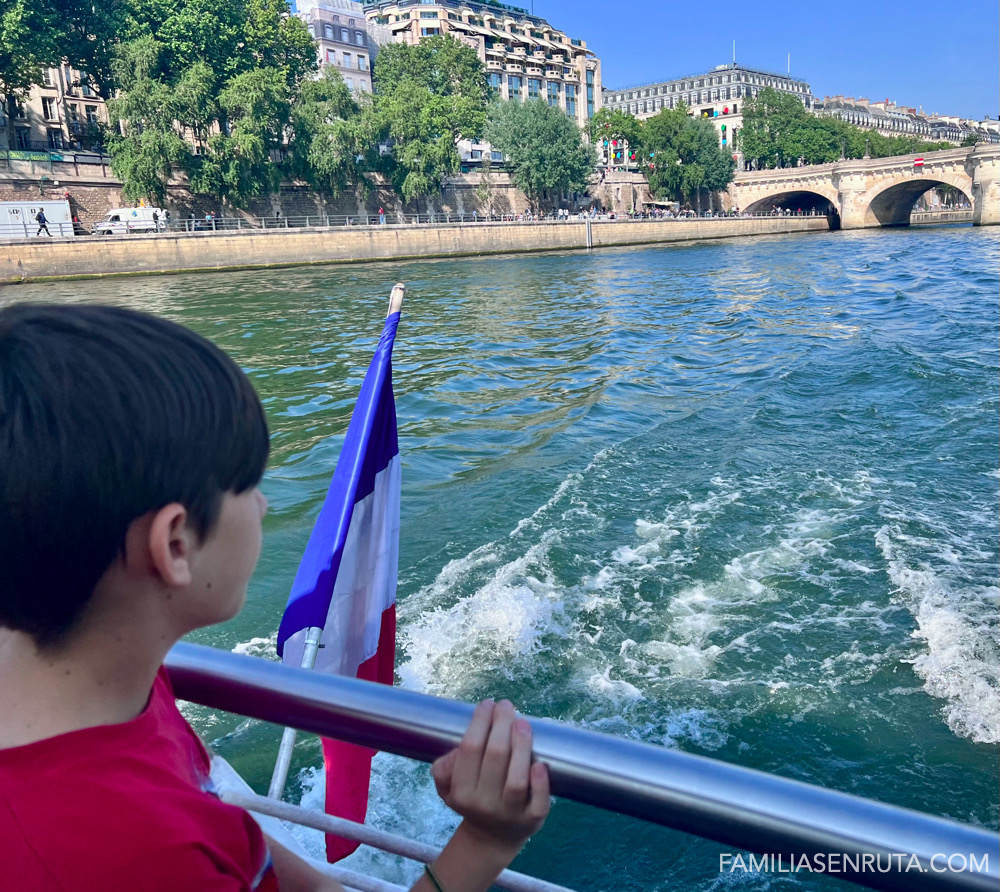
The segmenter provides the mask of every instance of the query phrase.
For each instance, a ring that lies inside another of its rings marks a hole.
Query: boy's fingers
[[[530,781],[532,734],[530,724],[524,718],[518,718],[513,722],[511,755],[503,795],[504,802],[515,807],[522,808],[527,804]]]
[[[528,813],[540,821],[545,819],[549,812],[551,806],[549,776],[546,763],[536,762],[531,765],[530,776],[530,800],[528,806]]]
[[[510,701],[504,699],[494,709],[492,727],[486,745],[478,786],[501,797],[506,782],[510,758],[512,730],[515,717],[514,707]]]
[[[494,708],[493,700],[484,700],[476,707],[469,725],[457,749],[452,774],[452,790],[467,791],[475,788],[478,783],[481,765],[490,730]]]

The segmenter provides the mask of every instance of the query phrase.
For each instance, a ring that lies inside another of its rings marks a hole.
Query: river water
[[[772,772],[997,829],[998,807],[998,488],[1000,484],[997,274],[1000,232],[967,226],[759,238],[611,251],[115,280],[7,288],[0,300],[112,301],[167,315],[216,340],[247,368],[264,400],[273,433],[273,456],[263,487],[270,502],[262,557],[242,616],[192,639],[270,658],[288,587],[328,484],[358,387],[378,335],[392,281],[409,286],[393,362],[404,474],[400,570],[398,682],[405,687],[465,700],[508,695],[526,712]],[[827,879],[719,874],[719,845],[561,800],[515,866],[583,890],[823,889],[841,886]],[[426,768],[381,755],[375,761],[370,821],[442,842],[454,821],[435,798]],[[190,707],[193,724],[263,792],[280,734],[271,726]],[[319,802],[319,745],[307,736],[297,745],[290,799]],[[413,867],[363,849],[346,863],[397,881],[414,878]]]

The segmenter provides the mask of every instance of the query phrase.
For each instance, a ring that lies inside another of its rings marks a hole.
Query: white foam
[[[887,525],[877,530],[875,540],[887,562],[887,571],[901,598],[913,614],[917,625],[912,637],[924,643],[926,651],[913,660],[914,671],[924,680],[924,689],[931,695],[945,700],[944,719],[955,734],[983,743],[1000,743],[1000,685],[998,681],[997,605],[1000,600],[1000,589],[994,586],[978,586],[945,577],[929,565],[919,567],[909,566],[902,545],[912,541],[897,528]],[[939,555],[946,565],[955,566],[962,560],[950,561],[952,545],[947,545]]]
[[[457,697],[472,689],[483,671],[498,669],[510,675],[512,663],[536,653],[541,647],[541,638],[552,626],[560,598],[560,592],[546,566],[547,552],[555,536],[547,534],[523,555],[496,568],[491,577],[471,594],[451,606],[431,609],[406,625],[401,634],[402,649],[407,658],[396,669],[403,685],[411,689]],[[430,588],[440,590],[443,584],[439,575]]]
[[[276,649],[277,639],[277,629],[268,637],[252,637],[249,641],[237,643],[232,649],[233,653],[253,656],[275,661],[279,660]]]

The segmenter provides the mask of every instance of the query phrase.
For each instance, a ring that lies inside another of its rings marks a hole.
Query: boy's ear
[[[146,545],[152,568],[167,586],[184,586],[190,584],[192,577],[190,560],[197,543],[196,533],[188,526],[187,512],[184,506],[178,503],[171,503],[153,513],[148,528]]]

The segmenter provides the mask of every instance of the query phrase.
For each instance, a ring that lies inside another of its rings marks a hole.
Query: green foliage
[[[977,134],[973,133],[969,133],[963,139],[960,144],[960,147],[973,147],[977,144],[978,140]]]
[[[123,180],[123,193],[132,200],[147,198],[162,201],[167,183],[177,167],[188,173],[192,190],[243,206],[254,197],[276,188],[282,174],[276,159],[291,121],[292,101],[304,79],[316,69],[315,47],[303,23],[290,15],[284,0],[129,0],[132,4],[119,32],[124,37],[117,47],[111,73],[119,91],[109,110],[113,118],[121,121],[121,132],[108,135],[113,170]]]
[[[601,144],[604,139],[625,139],[632,151],[640,151],[642,147],[642,123],[633,116],[619,109],[602,108],[591,118],[588,128],[589,136],[595,145]]]
[[[13,123],[18,103],[25,99],[32,85],[40,81],[43,68],[56,64],[59,57],[60,25],[51,6],[32,0],[0,0],[0,93],[4,98],[8,132],[8,145],[13,146]]]
[[[138,39],[123,47],[116,61],[114,72],[122,88],[120,96],[109,103],[109,115],[127,123],[123,131],[111,129],[107,137],[112,169],[123,185],[122,193],[125,199],[137,202],[146,198],[162,203],[173,167],[189,156],[190,146],[176,129],[175,116],[179,111],[172,88],[153,77],[159,68],[163,46],[149,35]]]
[[[304,81],[292,106],[289,142],[289,169],[292,174],[336,196],[358,183],[365,183],[359,161],[363,131],[361,125],[360,108],[337,70],[328,67],[319,79]]]
[[[458,138],[479,138],[485,124],[489,92],[485,72],[475,50],[449,37],[436,36],[415,45],[389,44],[379,51],[373,74],[376,85],[374,102],[365,112],[361,128],[368,136],[368,163],[388,176],[398,194],[407,202],[438,191],[445,176],[457,172],[461,163],[455,145]],[[385,155],[378,154],[377,145],[388,144],[392,149]]]
[[[864,130],[835,118],[810,114],[794,96],[766,87],[744,105],[743,126],[739,133],[739,146],[746,158],[755,160],[759,168],[794,166],[800,159],[807,164],[830,163],[842,158],[862,158],[866,153],[875,158],[919,152],[928,152],[951,147],[949,143],[933,143],[911,136],[885,136],[875,131]]]
[[[644,163],[653,167],[647,171],[650,188],[655,197],[677,200],[699,200],[702,189],[711,192],[724,190],[734,177],[734,163],[730,154],[721,147],[714,125],[706,118],[694,118],[688,115],[685,106],[681,103],[676,109],[666,109],[645,121],[643,128]]]
[[[584,143],[579,128],[563,111],[539,100],[522,103],[514,101],[501,102],[492,107],[485,134],[487,140],[507,157],[507,167],[513,181],[536,206],[542,191],[583,191],[594,169],[596,158],[593,147]]]

